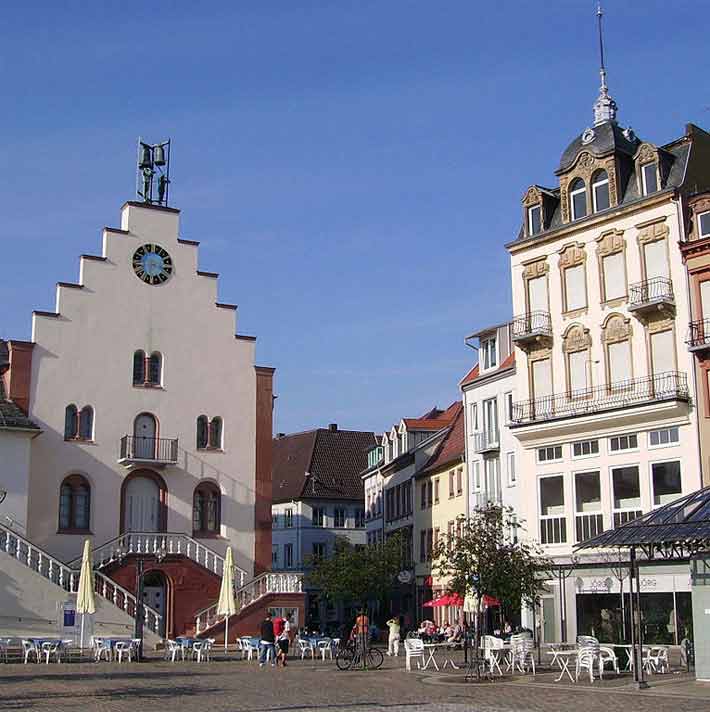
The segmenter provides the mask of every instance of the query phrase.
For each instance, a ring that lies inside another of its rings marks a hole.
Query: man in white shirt
[[[400,623],[398,618],[393,616],[386,624],[389,630],[388,647],[387,655],[398,657],[400,640]]]

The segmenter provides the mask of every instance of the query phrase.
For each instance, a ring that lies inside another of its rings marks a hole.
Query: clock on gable
[[[160,246],[155,244],[147,244],[138,248],[133,255],[133,268],[135,273],[143,282],[153,285],[161,284],[167,281],[173,270],[173,265],[172,260],[168,252]]]

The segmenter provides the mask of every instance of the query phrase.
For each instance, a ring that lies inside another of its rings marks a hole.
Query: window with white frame
[[[569,198],[570,202],[570,209],[572,220],[576,220],[585,217],[587,214],[587,208],[586,187],[584,181],[577,177],[570,186]]]
[[[481,486],[480,477],[480,461],[475,461],[472,463],[473,485],[475,491],[479,491]]]
[[[557,475],[539,478],[540,510],[540,540],[542,544],[558,544],[567,542],[563,475]]]
[[[470,426],[469,431],[471,435],[478,431],[477,404],[472,402],[469,407],[469,411],[470,417],[469,416]]]
[[[537,449],[537,459],[539,463],[554,462],[562,459],[562,445],[553,445],[540,448]]]
[[[707,212],[700,213],[697,217],[698,234],[699,238],[706,238],[710,237],[710,211],[705,211]]]
[[[575,266],[564,268],[564,275],[565,301],[565,311],[572,311],[585,308],[587,305],[586,291],[585,268],[585,264],[580,264]]]
[[[569,392],[585,397],[585,391],[590,387],[589,348],[576,351],[568,351],[567,356]]]
[[[669,276],[669,269],[666,242],[664,239],[659,239],[652,242],[649,242],[644,245],[644,256],[645,278],[648,280],[661,277],[666,278]]]
[[[608,371],[609,375],[609,384],[618,386],[627,383],[632,377],[631,350],[630,339],[625,340],[607,344]]]
[[[577,458],[598,455],[599,451],[599,440],[587,440],[585,441],[580,441],[573,443],[572,447],[573,451],[573,457]]]
[[[658,185],[657,166],[656,162],[652,162],[641,165],[641,167],[643,194],[648,195],[652,194],[658,191]]]
[[[538,400],[546,398],[552,395],[553,389],[551,359],[546,358],[535,360],[531,363],[531,388],[534,399]]]
[[[656,375],[676,370],[675,365],[675,347],[672,328],[667,330],[653,333],[650,334],[651,355],[651,359],[653,374]]]
[[[659,447],[677,444],[679,443],[679,429],[678,426],[669,428],[652,431],[649,432],[649,447]]]
[[[642,514],[639,475],[639,468],[635,465],[624,466],[612,468],[613,519],[614,527],[618,527],[641,516]]]
[[[312,511],[312,523],[314,527],[324,527],[324,515],[325,511],[323,507],[314,507]]]
[[[517,478],[515,458],[515,452],[508,452],[506,456],[507,463],[507,467],[508,485],[513,486],[516,484]]]
[[[513,419],[513,392],[507,392],[504,397],[505,411],[506,423],[511,423]]]
[[[600,170],[593,175],[592,184],[592,192],[594,212],[598,212],[606,209],[610,207],[609,185],[609,180],[606,171]]]
[[[654,505],[658,506],[666,504],[678,498],[682,494],[680,461],[670,461],[672,462],[653,463],[651,466],[652,473],[653,499]]]
[[[482,364],[482,369],[487,370],[496,367],[498,362],[497,353],[497,342],[496,337],[491,337],[482,340],[480,348],[480,360]]]
[[[625,297],[627,290],[626,285],[625,256],[623,251],[620,251],[607,255],[602,258],[602,269],[604,296],[605,301],[608,301]]]
[[[613,453],[639,449],[638,448],[638,437],[636,433],[623,435],[609,437],[609,450]]]
[[[601,488],[599,471],[575,473],[576,537],[577,541],[580,542],[595,536],[603,531],[603,517],[601,503]]]
[[[284,514],[284,527],[288,528],[293,527],[293,510],[289,508],[290,509],[285,509]]]
[[[541,212],[541,205],[536,205],[528,208],[527,215],[528,213],[528,234],[532,236],[539,233],[542,227]]]

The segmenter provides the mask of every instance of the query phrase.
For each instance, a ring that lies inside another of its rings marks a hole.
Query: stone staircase
[[[80,570],[80,558],[69,564],[63,563],[29,541],[13,530],[0,523],[0,550],[45,579],[69,593],[76,593],[78,586]],[[94,571],[94,590],[96,595],[122,610],[130,617],[135,619],[137,607],[135,596],[127,590],[99,571]],[[158,635],[162,622],[160,614],[152,608],[144,605],[144,628]]]

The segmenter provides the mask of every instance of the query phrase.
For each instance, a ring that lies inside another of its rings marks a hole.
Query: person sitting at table
[[[447,635],[446,642],[450,644],[455,644],[461,642],[463,634],[463,628],[458,622],[456,625],[452,626],[450,630],[449,635]]]

